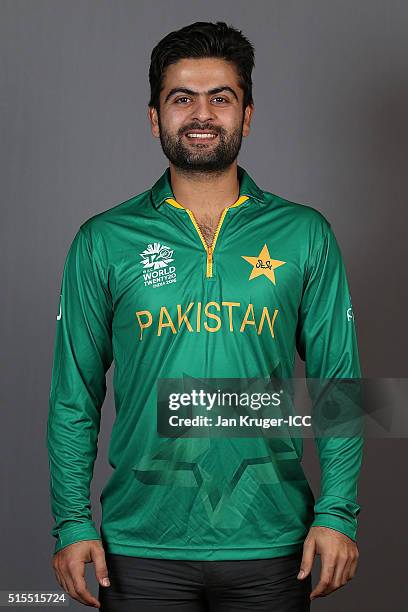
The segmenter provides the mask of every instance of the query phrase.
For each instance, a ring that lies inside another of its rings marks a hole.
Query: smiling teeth
[[[194,133],[190,133],[186,135],[190,138],[215,138],[216,136],[216,134],[212,134],[208,133],[203,134],[199,133],[200,134]]]

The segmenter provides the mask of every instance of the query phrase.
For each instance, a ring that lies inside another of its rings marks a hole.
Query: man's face
[[[229,167],[237,158],[243,137],[249,133],[250,120],[253,107],[248,105],[243,112],[243,92],[239,85],[235,66],[227,61],[217,58],[182,59],[166,68],[160,99],[160,113],[153,109],[148,110],[153,135],[160,138],[164,154],[175,167],[186,171],[207,172],[220,171]],[[212,134],[205,138],[203,134]]]

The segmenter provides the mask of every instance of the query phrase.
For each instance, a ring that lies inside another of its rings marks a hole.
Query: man
[[[348,285],[340,251],[329,222],[315,208],[291,202],[260,188],[237,161],[243,135],[248,136],[254,108],[252,94],[253,47],[241,32],[223,23],[198,22],[166,36],[152,51],[150,73],[151,96],[148,113],[153,135],[159,139],[170,165],[152,188],[83,222],[72,243],[64,266],[57,326],[47,434],[51,476],[51,496],[56,542],[53,566],[59,583],[74,599],[106,611],[211,610],[254,610],[309,611],[310,600],[338,589],[354,576],[357,564],[356,519],[359,509],[355,496],[362,451],[361,438],[315,438],[322,471],[321,496],[315,501],[301,466],[302,438],[160,436],[158,390],[159,380],[243,379],[293,376],[296,349],[305,362],[307,378],[357,378],[361,374]],[[92,519],[89,492],[97,446],[101,409],[106,393],[105,373],[114,360],[115,417],[108,457],[114,471],[101,494],[102,522],[100,534]],[[93,561],[99,585],[99,601],[86,588],[84,566]],[[311,571],[315,554],[321,555],[320,580],[312,592]]]

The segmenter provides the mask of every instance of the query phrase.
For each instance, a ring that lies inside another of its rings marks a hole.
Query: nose
[[[192,113],[191,118],[199,121],[203,123],[206,121],[211,120],[215,118],[215,110],[206,96],[197,96]]]

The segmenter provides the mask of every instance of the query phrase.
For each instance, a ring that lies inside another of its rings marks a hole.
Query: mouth
[[[190,131],[185,133],[184,136],[191,142],[197,142],[201,143],[213,141],[218,137],[217,133],[210,131],[197,130],[195,131]]]

